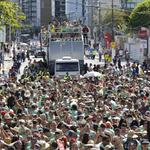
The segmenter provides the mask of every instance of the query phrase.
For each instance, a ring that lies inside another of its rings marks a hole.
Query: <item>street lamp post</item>
[[[114,41],[114,0],[112,0],[112,41]]]
[[[94,27],[92,26],[94,25],[93,22],[94,21],[93,18],[93,12],[94,14],[93,9],[93,1],[92,1],[91,14],[91,38],[93,39],[94,38],[93,31]]]

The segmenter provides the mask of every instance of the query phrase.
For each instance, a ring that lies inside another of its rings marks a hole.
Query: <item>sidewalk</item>
[[[1,74],[3,69],[7,75],[9,72],[9,71],[13,65],[13,61],[12,58],[6,56],[4,62],[2,69],[1,70]],[[20,70],[20,74],[17,75],[17,78],[20,79],[24,71],[24,69],[28,64],[29,60],[28,62],[27,57],[24,63],[23,61],[21,64]]]
[[[4,60],[1,71],[1,74],[3,69],[7,74],[11,68],[13,64],[12,58],[9,56],[5,54],[4,59]]]
[[[3,69],[5,72],[6,73],[8,73],[11,68],[13,64],[12,56],[14,55],[12,55],[13,47],[15,45],[13,45],[10,50],[9,55],[8,53],[4,53],[4,60],[1,71],[1,73]]]
[[[10,53],[9,54],[7,53],[4,54],[4,62],[1,69],[0,73],[2,73],[2,70],[4,70],[7,75],[9,72],[9,71],[13,65],[13,58],[12,60],[13,56],[12,52],[13,50],[13,45],[11,49],[10,48]],[[29,60],[28,62],[27,57],[24,63],[23,61],[21,64],[20,70],[20,74],[17,75],[17,77],[19,80],[22,75],[24,70],[24,69],[28,64]],[[17,46],[15,46],[16,52],[17,50]]]

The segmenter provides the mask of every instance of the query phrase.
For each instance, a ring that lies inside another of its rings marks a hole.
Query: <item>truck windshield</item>
[[[61,63],[56,63],[56,71],[59,72],[64,72],[75,71],[79,71],[78,64],[78,62],[70,62],[68,63],[64,62],[66,63],[63,62]]]

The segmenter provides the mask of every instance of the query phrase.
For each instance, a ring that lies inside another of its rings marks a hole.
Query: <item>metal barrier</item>
[[[82,31],[81,27],[61,27],[63,28],[59,27],[61,28],[56,28],[55,27],[54,32],[49,31],[52,33],[81,33]]]

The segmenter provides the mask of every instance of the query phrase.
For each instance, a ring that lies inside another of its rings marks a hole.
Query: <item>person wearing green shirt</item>
[[[93,59],[94,61],[96,54],[97,56],[97,51],[95,50],[94,49],[92,53]]]

